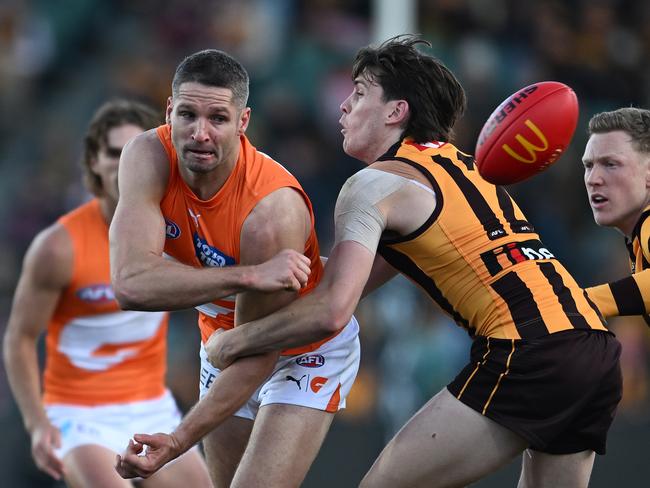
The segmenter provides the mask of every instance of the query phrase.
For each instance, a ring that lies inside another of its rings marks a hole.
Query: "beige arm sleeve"
[[[340,191],[335,208],[335,245],[343,241],[351,240],[360,243],[374,254],[383,231],[386,225],[386,218],[378,207],[378,203],[407,184],[409,180],[400,176],[380,170],[365,168],[348,179]]]

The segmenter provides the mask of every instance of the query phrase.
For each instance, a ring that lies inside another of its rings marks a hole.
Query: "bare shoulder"
[[[271,193],[257,203],[245,221],[242,231],[242,234],[245,229],[249,232],[266,232],[270,231],[277,232],[281,232],[289,228],[304,228],[304,218],[310,219],[310,217],[307,205],[303,197],[295,188],[283,187]]]
[[[161,193],[166,186],[169,176],[169,159],[164,147],[157,134],[155,129],[151,129],[135,137],[127,143],[122,153],[120,164],[119,180],[121,195],[132,196],[143,196],[143,192],[150,190]]]
[[[42,231],[34,238],[25,256],[23,267],[23,275],[27,275],[35,285],[49,288],[64,287],[69,283],[72,275],[74,252],[72,241],[67,229],[59,223],[55,223]]]

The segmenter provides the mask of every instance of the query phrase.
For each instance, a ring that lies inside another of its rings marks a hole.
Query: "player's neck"
[[[401,141],[401,135],[397,133],[391,133],[384,137],[377,140],[375,144],[371,146],[372,150],[368,152],[368,154],[363,160],[369,165],[375,162],[387,152],[392,146]]]
[[[101,212],[107,225],[110,225],[117,205],[117,201],[116,201],[111,198],[107,197],[98,197]]]

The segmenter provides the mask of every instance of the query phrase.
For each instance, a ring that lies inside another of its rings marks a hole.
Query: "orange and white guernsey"
[[[209,200],[200,200],[186,184],[179,171],[177,154],[171,142],[171,126],[163,125],[157,128],[157,134],[167,153],[170,165],[170,175],[166,191],[160,205],[166,224],[165,254],[181,263],[195,267],[214,266],[220,267],[240,264],[240,236],[243,223],[258,202],[277,189],[285,187],[293,188],[301,194],[310,211],[311,219],[311,231],[303,252],[311,261],[311,272],[307,285],[300,292],[301,296],[314,288],[321,278],[323,266],[320,260],[319,247],[314,228],[314,217],[311,203],[295,177],[276,161],[256,149],[245,136],[241,136],[239,157],[233,171],[219,191]],[[234,326],[234,295],[227,298],[198,306],[201,336],[203,343],[218,328],[229,329]],[[282,351],[284,355],[300,354],[314,350],[333,336],[322,341],[298,348]]]
[[[92,200],[60,218],[58,222],[66,229],[70,236],[74,252],[72,277],[68,286],[63,292],[48,326],[46,345],[46,366],[44,376],[44,401],[46,405],[65,404],[89,406],[143,401],[159,397],[165,393],[164,381],[166,362],[166,337],[168,317],[165,312],[121,311],[115,299],[110,280],[108,229],[97,200]]]

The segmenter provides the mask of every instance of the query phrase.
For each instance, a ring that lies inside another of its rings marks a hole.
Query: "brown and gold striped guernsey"
[[[646,311],[650,308],[650,205],[644,210],[633,230],[631,238],[626,237],[625,242],[629,255],[629,262],[632,275],[614,282],[598,285],[587,289],[589,296],[606,317],[621,316],[642,315],[646,322],[650,327],[650,317]]]
[[[381,238],[378,251],[388,262],[423,288],[455,321],[472,335],[509,339],[531,339],[569,329],[589,329],[606,330],[600,313],[568,272],[544,245],[517,205],[503,188],[491,184],[482,179],[475,167],[474,159],[448,143],[417,144],[407,138],[391,148],[379,161],[398,160],[417,168],[430,182],[436,195],[436,207],[429,219],[412,234],[396,238]]]

